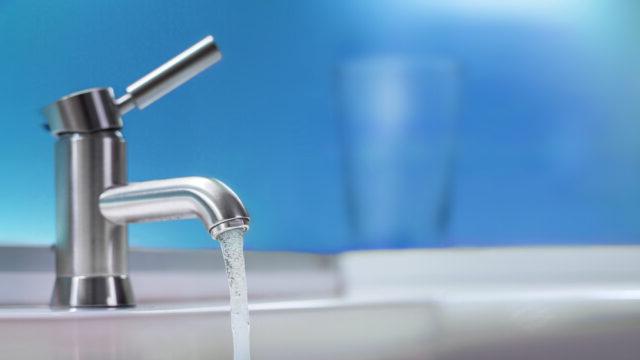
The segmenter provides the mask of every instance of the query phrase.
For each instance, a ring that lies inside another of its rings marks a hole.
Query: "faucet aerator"
[[[245,233],[249,228],[248,222],[249,222],[248,218],[242,217],[238,218],[226,220],[216,225],[209,230],[210,234],[214,239],[219,240],[219,236],[223,233],[231,230],[240,229]]]

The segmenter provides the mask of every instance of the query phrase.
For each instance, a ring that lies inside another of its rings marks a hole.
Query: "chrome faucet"
[[[192,218],[200,218],[209,233],[215,238],[223,232],[233,229],[248,230],[249,215],[236,194],[220,181],[201,177],[187,177],[127,184],[126,144],[120,130],[123,125],[121,116],[136,107],[142,109],[221,59],[221,54],[212,36],[207,37],[129,86],[122,97],[115,98],[112,88],[94,88],[67,95],[44,109],[50,131],[57,139],[55,147],[56,177],[56,278],[51,303],[54,307],[132,307],[135,303],[127,267],[128,244],[127,223]]]

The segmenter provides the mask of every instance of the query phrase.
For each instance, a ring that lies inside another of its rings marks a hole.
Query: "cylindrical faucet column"
[[[127,184],[126,161],[126,144],[120,132],[121,122],[110,89],[92,89],[63,98],[47,109],[51,130],[58,138],[55,146],[56,168],[56,225],[57,229],[56,250],[56,281],[51,302],[52,306],[69,307],[111,307],[132,306],[134,301],[128,274],[127,263],[128,247],[126,226],[113,223],[102,216],[99,206],[99,197],[107,188]]]
[[[57,229],[56,252],[56,284],[52,300],[52,305],[77,307],[92,306],[114,306],[133,305],[133,298],[127,275],[127,255],[128,251],[126,226],[111,223],[101,215],[99,207],[99,196],[104,190],[113,186],[126,184],[126,144],[118,131],[100,131],[95,133],[85,134],[66,134],[61,136],[56,143],[56,223]]]

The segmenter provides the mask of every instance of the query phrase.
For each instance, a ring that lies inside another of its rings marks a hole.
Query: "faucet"
[[[56,182],[56,278],[51,301],[52,307],[128,307],[136,305],[128,272],[128,246],[127,223],[196,218],[200,219],[212,237],[217,238],[221,233],[234,229],[248,230],[249,214],[234,192],[220,181],[203,177],[188,177],[132,183],[127,182],[126,143],[120,131],[123,126],[121,116],[135,108],[142,109],[220,60],[221,54],[212,36],[207,37],[127,87],[124,95],[116,99],[112,88],[92,88],[65,96],[43,110],[48,122],[47,127],[57,139],[55,146]]]

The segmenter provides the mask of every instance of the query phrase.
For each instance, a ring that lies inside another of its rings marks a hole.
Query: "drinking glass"
[[[452,61],[427,57],[387,56],[351,59],[338,66],[337,86],[340,126],[345,154],[346,192],[354,248],[395,248],[437,246],[445,245],[450,216],[453,174],[454,141],[458,95],[458,68]]]

